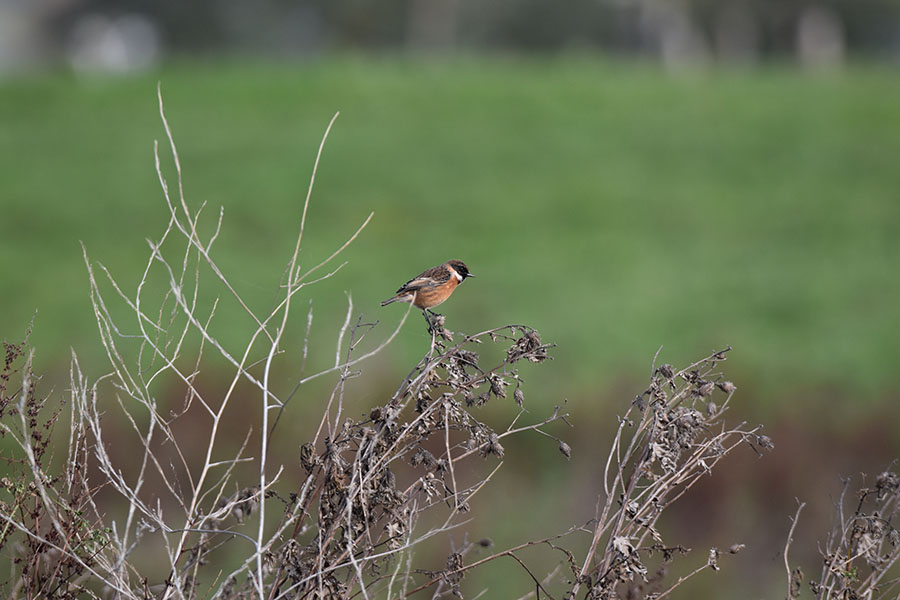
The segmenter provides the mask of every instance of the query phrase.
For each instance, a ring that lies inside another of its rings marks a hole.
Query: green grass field
[[[16,341],[37,309],[34,336],[38,365],[51,370],[64,367],[71,346],[91,360],[101,360],[79,243],[133,287],[147,253],[146,238],[159,236],[167,216],[153,166],[153,139],[165,141],[156,105],[156,83],[161,80],[167,113],[179,147],[189,203],[226,209],[218,256],[242,292],[266,307],[294,242],[301,206],[317,144],[332,113],[342,111],[326,147],[313,198],[303,259],[309,267],[342,243],[372,210],[374,219],[344,257],[350,264],[314,291],[316,333],[330,349],[350,290],[357,310],[393,328],[403,309],[377,304],[421,269],[454,257],[466,259],[475,275],[444,308],[450,329],[473,330],[509,322],[526,322],[560,345],[553,368],[561,395],[589,394],[599,383],[644,376],[658,346],[664,345],[663,360],[679,363],[726,344],[736,347],[730,374],[762,393],[833,387],[858,397],[883,398],[900,382],[894,363],[900,354],[900,200],[900,79],[890,69],[861,66],[824,78],[785,68],[670,76],[650,66],[579,59],[426,62],[348,59],[293,64],[179,63],[139,77],[79,80],[62,72],[0,82],[0,274],[0,336]],[[415,321],[392,351],[400,370],[423,348],[425,330]]]

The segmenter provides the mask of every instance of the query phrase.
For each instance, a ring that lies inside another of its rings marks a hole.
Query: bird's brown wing
[[[426,270],[416,277],[408,281],[399,288],[396,293],[400,294],[408,292],[413,292],[421,289],[439,286],[447,282],[452,276],[450,271],[445,265],[440,265]]]

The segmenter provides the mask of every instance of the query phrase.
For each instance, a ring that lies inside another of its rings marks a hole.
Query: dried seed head
[[[380,482],[380,486],[384,488],[391,489],[396,489],[396,477],[394,473],[389,469],[385,469]]]
[[[524,395],[520,387],[516,387],[514,391],[514,399],[519,407],[524,407]]]
[[[542,346],[540,336],[536,331],[522,329],[523,335],[507,350],[507,359],[510,363],[514,363],[524,357],[531,362],[540,362],[548,358],[547,350],[547,346]]]
[[[503,457],[505,451],[503,447],[499,442],[499,436],[495,433],[491,432],[489,436],[489,441],[482,446],[482,456],[486,456],[490,454],[493,454],[501,458]]]
[[[229,503],[233,504],[231,509],[231,513],[238,523],[242,523],[247,518],[258,508],[258,498],[256,494],[257,488],[245,488],[236,493],[229,499]]]
[[[715,384],[712,382],[703,382],[697,389],[697,393],[702,397],[707,397],[712,393],[715,388]]]
[[[876,489],[878,501],[881,501],[891,494],[896,493],[900,490],[900,478],[896,473],[889,471],[884,471],[876,478]]]
[[[736,390],[736,386],[730,381],[724,381],[726,382],[721,382],[717,384],[720,390],[728,394],[732,393]]]
[[[493,376],[489,378],[490,384],[490,390],[496,397],[501,398],[506,398],[506,393],[504,388],[510,384],[502,378],[498,376]]]
[[[727,551],[731,554],[736,554],[740,552],[745,548],[745,544],[737,543],[732,545],[731,545]]]
[[[431,398],[426,391],[422,390],[416,396],[416,400],[415,411],[420,414],[423,413],[431,400]]]
[[[635,399],[632,404],[637,407],[640,412],[644,411],[646,407],[646,403],[644,401],[644,397],[648,392],[643,392],[635,397]]]
[[[789,598],[792,599],[800,597],[802,584],[804,578],[804,574],[801,568],[798,565],[792,572],[790,578]],[[813,592],[817,596],[819,596],[819,587],[818,583],[814,581],[810,581],[810,586]]]
[[[667,380],[672,380],[675,374],[673,366],[669,364],[664,364],[656,370],[661,375]]]
[[[316,457],[313,445],[308,442],[301,445],[300,458],[300,463],[307,472],[311,472],[318,462],[318,457]]]
[[[477,366],[479,357],[478,353],[473,351],[460,348],[454,354],[459,361],[464,365]]]
[[[438,497],[441,487],[440,483],[434,475],[435,474],[429,472],[419,480],[419,484],[429,499]]]
[[[559,450],[567,459],[571,459],[571,449],[569,445],[560,439],[559,444]]]
[[[771,450],[775,447],[774,443],[771,438],[765,435],[757,435],[757,443],[763,448],[767,450]]]
[[[410,464],[415,467],[424,464],[425,468],[432,469],[436,461],[432,453],[420,447],[410,458]]]
[[[727,359],[726,355],[731,349],[730,345],[724,349],[712,355],[712,359],[715,361],[721,361]]]
[[[450,586],[450,591],[458,597],[462,598],[459,585],[465,574],[463,567],[463,558],[462,554],[458,552],[454,552],[448,556],[446,564],[446,569],[443,573],[442,579]]]
[[[613,548],[620,554],[627,557],[631,555],[634,550],[633,546],[628,538],[622,536],[618,536],[613,538]]]

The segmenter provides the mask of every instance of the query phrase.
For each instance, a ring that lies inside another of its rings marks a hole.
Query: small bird
[[[448,299],[458,285],[468,277],[475,277],[469,271],[465,263],[459,260],[451,260],[443,264],[428,269],[404,284],[398,289],[395,296],[382,302],[381,307],[394,302],[409,302],[418,308],[422,310],[431,331],[434,327],[428,313],[437,316],[430,309],[442,303]]]

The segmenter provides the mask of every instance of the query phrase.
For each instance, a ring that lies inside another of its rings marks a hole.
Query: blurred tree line
[[[106,52],[140,44],[159,54],[231,52],[270,55],[299,55],[351,50],[407,50],[420,52],[477,51],[543,52],[585,50],[659,58],[669,65],[710,61],[751,62],[775,58],[796,57],[805,64],[820,65],[838,64],[849,53],[900,58],[900,3],[895,0],[568,0],[562,3],[543,0],[260,0],[194,0],[38,0],[34,2],[0,2],[0,21],[6,21],[7,41],[0,44],[0,57],[34,54],[58,58],[103,44]],[[105,37],[118,26],[118,37],[111,42]]]

